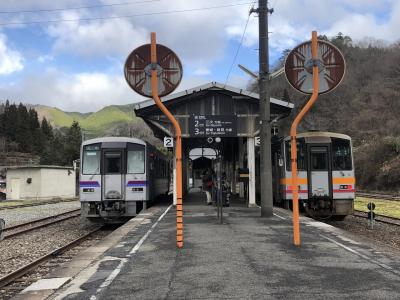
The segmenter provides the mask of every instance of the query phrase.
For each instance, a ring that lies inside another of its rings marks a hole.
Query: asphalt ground
[[[292,239],[292,223],[287,211],[276,209],[273,218],[260,218],[260,209],[235,206],[224,208],[224,225],[218,223],[215,206],[206,206],[203,194],[192,194],[185,200],[184,211],[184,249],[176,249],[175,232],[175,211],[173,207],[165,213],[169,206],[159,206],[147,215],[143,215],[139,225],[130,231],[113,247],[58,291],[52,299],[257,299],[400,299],[400,259],[397,253],[384,250],[380,251],[363,242],[352,240],[342,231],[329,225],[306,218],[302,218],[302,244],[300,248],[294,247]]]

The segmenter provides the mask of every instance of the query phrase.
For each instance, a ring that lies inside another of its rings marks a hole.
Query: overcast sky
[[[91,0],[0,0],[0,100],[55,106],[68,111],[93,112],[107,105],[133,103],[144,99],[128,88],[123,75],[123,63],[131,51],[142,44],[149,42],[151,30],[157,32],[157,41],[174,50],[181,59],[184,69],[184,76],[178,91],[212,81],[225,82],[237,48],[242,36],[252,1],[239,0]],[[312,29],[319,33],[333,36],[340,32],[358,41],[368,37],[394,42],[400,40],[400,0],[271,0],[269,5],[275,9],[270,18],[270,52],[271,64],[275,63],[282,51],[310,38]],[[238,62],[256,71],[258,67],[258,19],[254,14],[250,17],[244,41],[228,81],[229,85],[245,88],[249,78],[237,66]]]

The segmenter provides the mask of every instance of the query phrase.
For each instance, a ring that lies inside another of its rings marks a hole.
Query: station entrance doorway
[[[259,148],[255,142],[259,133],[259,95],[254,93],[215,82],[207,84],[163,97],[162,100],[164,104],[179,122],[182,130],[182,147],[183,191],[184,195],[194,189],[204,189],[203,177],[209,170],[215,174],[218,169],[229,187],[231,193],[244,204],[248,206],[255,206],[260,183],[256,184],[259,179]],[[174,137],[174,130],[172,125],[155,104],[153,100],[147,100],[135,105],[135,113],[145,121],[153,131],[154,135],[162,140],[166,137]],[[271,119],[278,120],[290,114],[293,104],[271,97],[270,101]],[[174,203],[176,203],[176,195],[174,191]]]

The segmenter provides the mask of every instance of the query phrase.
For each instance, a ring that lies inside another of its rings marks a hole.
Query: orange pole
[[[300,122],[313,105],[317,99],[319,91],[319,86],[318,67],[315,63],[313,66],[313,92],[309,100],[300,112],[296,117],[292,124],[290,131],[291,139],[291,156],[292,176],[293,214],[293,225],[294,243],[296,246],[300,246],[300,233],[299,216],[298,193],[297,163],[297,142],[296,144],[297,127]],[[315,60],[318,58],[317,45],[318,47],[317,36],[317,32],[313,30],[312,35],[312,59]]]
[[[183,216],[182,193],[182,141],[181,136],[182,134],[180,126],[176,119],[174,117],[161,101],[158,94],[158,85],[157,70],[152,69],[151,74],[151,83],[153,99],[162,112],[166,115],[173,125],[175,129],[176,139],[176,186],[177,197],[176,212],[176,234],[177,248],[183,248]],[[157,64],[156,43],[156,33],[152,31],[151,36],[151,64]]]

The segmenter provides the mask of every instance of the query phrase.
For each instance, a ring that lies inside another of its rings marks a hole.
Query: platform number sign
[[[174,138],[172,137],[164,137],[164,147],[169,148],[175,147],[174,146]]]
[[[255,146],[260,146],[261,142],[260,138],[261,137],[257,136],[255,138]]]

